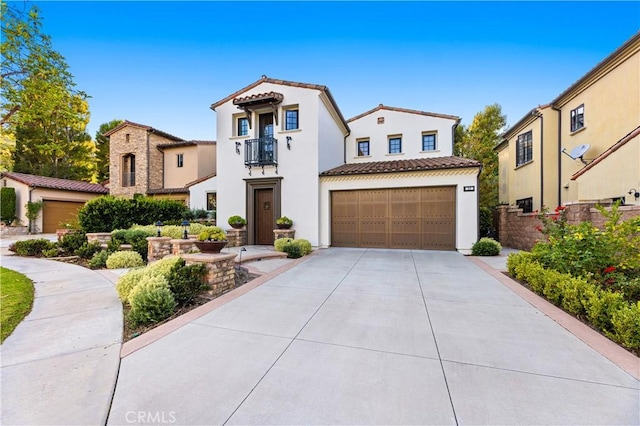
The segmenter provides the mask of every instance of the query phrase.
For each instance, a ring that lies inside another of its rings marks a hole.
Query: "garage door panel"
[[[49,200],[44,200],[42,208],[43,222],[43,227],[42,232],[47,233],[54,233],[60,228],[60,224],[65,222],[76,221],[78,211],[84,206],[84,202],[61,201]]]
[[[418,188],[407,188],[343,191],[332,192],[332,245],[339,246],[378,248],[429,249],[438,250],[455,250],[455,232],[456,228],[455,207],[455,187],[422,187]]]

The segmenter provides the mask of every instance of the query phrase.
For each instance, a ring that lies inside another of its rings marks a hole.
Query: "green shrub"
[[[297,245],[300,249],[302,257],[312,252],[312,246],[310,242],[308,240],[304,239],[295,239],[294,241],[293,239],[293,244]]]
[[[129,294],[127,300],[130,304],[133,299],[138,293],[154,288],[165,288],[169,289],[168,282],[166,278],[158,274],[151,272],[144,268],[139,280],[136,285],[134,285]]]
[[[100,242],[95,241],[91,243],[87,241],[80,246],[76,251],[75,249],[75,254],[85,259],[90,259],[98,252],[102,251],[102,247]]]
[[[485,237],[491,237],[495,235],[495,229],[493,221],[493,210],[487,207],[482,206],[479,210],[479,228],[480,236]]]
[[[274,241],[274,247],[276,251],[281,252],[285,252],[285,247],[293,242],[293,239],[289,238],[279,238]]]
[[[0,190],[0,220],[4,222],[9,225],[15,220],[16,214],[16,194],[14,188],[6,187],[2,187]]]
[[[146,270],[165,277],[169,277],[168,276],[174,266],[181,263],[184,265],[184,261],[180,257],[174,256],[176,257],[169,257],[159,260],[148,265],[145,269]]]
[[[495,256],[499,255],[502,248],[501,244],[493,239],[487,237],[483,237],[472,246],[472,256]]]
[[[139,325],[151,324],[160,322],[171,316],[175,309],[176,303],[173,295],[167,287],[158,286],[160,287],[146,287],[135,293],[130,302],[131,308],[128,318],[134,326]]]
[[[627,305],[623,298],[622,294],[601,290],[595,286],[585,292],[586,300],[586,311],[589,322],[601,330],[606,331],[612,331],[613,326],[611,320],[613,313],[618,310]]]
[[[203,264],[186,265],[183,259],[178,258],[180,262],[176,262],[171,269],[167,277],[167,281],[176,301],[179,305],[183,305],[187,303],[204,290],[208,288],[205,282],[206,268]]]
[[[137,252],[133,251],[116,251],[108,256],[106,263],[107,269],[131,268],[136,267],[143,266],[144,262],[141,256]]]
[[[62,238],[59,243],[59,247],[67,254],[76,254],[76,251],[84,244],[88,242],[85,232],[81,231],[77,231],[75,232],[66,234]]]
[[[293,243],[284,246],[284,252],[286,252],[288,256],[286,257],[294,259],[302,257],[302,253],[301,248],[297,245]]]
[[[44,251],[58,248],[57,247],[57,244],[46,239],[33,239],[29,240],[17,241],[15,244],[15,251],[18,255],[23,256],[42,256]]]
[[[146,263],[148,255],[148,244],[147,237],[153,236],[154,234],[146,229],[128,229],[126,230],[116,230],[111,232],[111,240],[108,245],[108,249],[112,251],[118,251],[121,244],[129,244],[132,246],[132,250],[138,253]]]
[[[228,223],[230,226],[239,225],[246,225],[247,223],[246,219],[245,219],[238,215],[234,215],[228,218]]]
[[[108,195],[88,201],[78,214],[79,223],[85,232],[108,232],[118,229],[127,229],[135,223],[142,224],[153,224],[159,220],[163,222],[180,219],[186,210],[184,204],[178,201],[158,199],[143,196],[129,199]]]
[[[42,256],[47,258],[58,257],[59,255],[59,249],[57,248],[49,248],[51,249],[46,249],[42,251]]]
[[[640,350],[640,302],[622,307],[613,313],[611,320],[613,330],[610,334],[610,337],[627,348],[633,350]]]
[[[117,292],[119,297],[122,302],[128,302],[129,295],[133,289],[148,272],[145,268],[137,268],[129,271],[120,277],[117,282],[116,287]]]
[[[106,250],[102,250],[104,251],[99,251],[94,254],[91,258],[89,262],[89,267],[92,269],[100,269],[106,267],[106,262],[111,252]]]
[[[197,241],[207,241],[211,240],[218,241],[222,241],[227,240],[226,233],[220,227],[214,226],[210,226],[205,228],[198,234]]]

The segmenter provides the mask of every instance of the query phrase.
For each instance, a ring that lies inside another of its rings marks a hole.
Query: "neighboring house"
[[[29,201],[33,202],[42,201],[43,205],[40,215],[35,223],[37,229],[45,233],[54,233],[57,229],[61,228],[63,223],[77,220],[77,212],[89,200],[108,193],[108,189],[101,185],[84,182],[12,172],[5,172],[0,175],[2,186],[15,188],[16,194],[16,217],[22,225],[29,225],[25,206]]]
[[[640,190],[640,32],[633,37],[548,104],[535,108],[509,129],[496,149],[499,156],[499,197],[501,204],[522,208],[525,213],[547,206],[552,208],[558,205],[580,202],[609,202],[621,199],[626,204],[640,205],[640,200],[633,195]]]
[[[214,173],[191,182],[186,185],[189,190],[189,207],[192,209],[204,209],[211,213],[211,217],[216,218],[217,202],[217,178],[215,173]]]
[[[460,119],[453,116],[380,106],[350,120],[345,120],[328,88],[324,86],[263,78],[211,105],[217,114],[218,163],[217,168],[217,216],[220,223],[232,215],[246,215],[248,244],[273,244],[275,220],[282,215],[293,218],[296,237],[308,239],[315,246],[379,247],[457,250],[468,254],[478,235],[478,176],[481,166],[479,162],[452,156],[454,130]]]
[[[128,121],[124,122],[104,135],[110,138],[110,169],[109,190],[112,195],[131,197],[136,194],[180,200],[188,204],[189,194],[188,183],[216,172],[216,143],[212,141],[188,141],[152,127]]]

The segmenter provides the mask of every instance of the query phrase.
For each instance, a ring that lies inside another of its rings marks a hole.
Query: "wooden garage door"
[[[43,228],[42,232],[47,233],[55,233],[56,229],[61,228],[60,224],[68,221],[77,219],[78,210],[84,206],[85,202],[58,201],[48,200],[44,200],[42,209],[43,219]]]
[[[409,188],[339,191],[332,192],[331,201],[331,236],[332,246],[341,247],[394,248],[444,250],[455,250],[455,187],[423,187],[419,188]]]

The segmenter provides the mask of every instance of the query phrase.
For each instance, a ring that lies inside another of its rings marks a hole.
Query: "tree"
[[[455,137],[454,148],[455,155],[466,157],[480,161],[483,166],[479,179],[479,189],[480,207],[494,209],[498,202],[498,156],[494,149],[499,144],[502,133],[506,125],[506,116],[502,114],[501,106],[496,103],[485,107],[483,111],[476,114],[470,126],[466,129],[462,126],[458,126]]]
[[[12,153],[13,170],[62,178],[90,180],[93,176],[91,157],[95,148],[85,131],[89,118],[87,94],[76,90],[73,78],[62,55],[53,50],[50,38],[41,32],[42,24],[38,9],[34,6],[27,11],[14,4],[10,7],[4,1],[0,4],[3,18],[1,52],[2,57],[1,76],[2,112],[1,116],[2,136],[15,134],[15,148]]]
[[[124,121],[119,119],[114,119],[109,122],[101,124],[95,136],[96,152],[97,176],[97,181],[102,182],[109,179],[109,157],[110,149],[109,138],[104,136],[105,133],[120,125]]]

